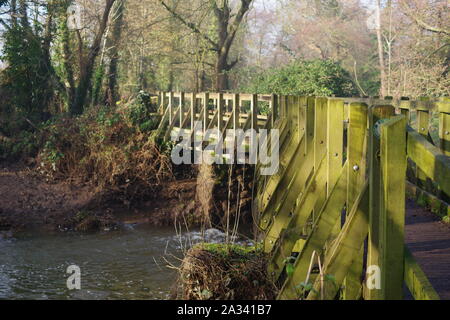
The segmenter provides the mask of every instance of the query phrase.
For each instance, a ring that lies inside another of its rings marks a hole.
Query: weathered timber
[[[327,300],[331,300],[335,298],[338,291],[344,282],[344,278],[348,279],[348,275],[356,259],[359,259],[360,249],[368,233],[368,205],[369,199],[368,182],[362,188],[359,195],[355,199],[353,208],[349,215],[341,233],[336,240],[334,245],[325,258],[325,262],[323,273],[325,275],[332,275],[335,281],[321,282],[317,279],[314,285],[314,289],[308,294],[308,300],[314,300],[320,298]],[[355,300],[358,295],[352,295],[346,300]],[[319,295],[322,291],[322,296]]]
[[[439,185],[440,189],[448,195],[450,195],[450,158],[442,153],[438,148],[434,146],[426,139],[412,129],[408,127],[407,152],[409,158],[416,163],[417,167],[421,169],[424,173],[427,176]]]
[[[362,103],[351,103],[349,107],[348,150],[348,159],[349,165],[348,172],[347,195],[347,210],[350,212],[356,204],[355,201],[366,179],[366,152],[368,140],[367,128],[368,124],[368,106]],[[363,259],[364,249],[361,242],[359,250],[354,259],[344,283],[343,298],[346,300],[357,300],[360,296],[362,292],[361,280],[363,269]]]
[[[403,299],[403,295],[404,249],[405,200],[406,166],[406,119],[403,115],[391,119],[382,125],[381,130],[381,168],[383,183],[383,206],[381,212],[382,243],[381,284],[382,298],[388,300],[398,300]]]

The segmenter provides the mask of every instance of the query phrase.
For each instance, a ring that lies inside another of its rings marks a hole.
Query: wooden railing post
[[[367,137],[368,111],[368,105],[361,103],[351,103],[349,106],[349,122],[348,133],[347,154],[349,166],[348,165],[347,192],[347,217],[354,208],[356,200],[361,191],[366,179],[366,154],[368,140]],[[346,300],[358,300],[362,293],[361,279],[363,270],[363,261],[364,247],[362,246],[356,255],[354,260],[345,279],[344,285],[343,298]]]
[[[280,109],[279,110],[280,114],[280,118],[286,118],[285,110],[286,100],[286,96],[282,95],[280,95],[279,98],[279,105]]]
[[[224,106],[223,93],[218,93],[217,102],[217,124],[218,134],[220,134],[222,132],[223,126],[223,121],[224,123],[223,116],[224,111],[225,113]],[[219,140],[219,135],[218,137]]]
[[[383,184],[380,157],[380,137],[376,130],[380,120],[384,119],[388,119],[394,115],[396,110],[391,106],[374,106],[369,111],[369,182],[370,186],[369,225],[368,255],[367,260],[367,265],[381,267],[382,261],[382,226],[381,213],[383,209]],[[379,300],[383,299],[382,289],[376,289],[367,290],[365,296],[365,300]]]
[[[401,114],[405,116],[408,124],[410,123],[411,115],[410,110],[411,106],[411,102],[406,98],[402,98],[399,106]]]
[[[278,107],[278,99],[277,95],[273,94],[272,93],[270,105],[271,105],[271,111],[272,115],[271,119],[272,123],[272,128],[276,127],[275,126],[275,123],[278,118],[279,114]]]
[[[171,125],[174,119],[173,118],[174,97],[174,94],[171,90],[171,92],[169,92],[169,107],[168,105],[169,111],[169,125]]]
[[[382,250],[381,277],[382,295],[385,300],[399,300],[403,298],[404,262],[404,235],[405,213],[405,206],[406,160],[406,118],[403,116],[399,116],[390,120],[381,126],[381,169],[383,184],[383,204],[380,217],[382,230]]]
[[[328,105],[328,100],[325,98],[316,98],[315,103],[315,112],[314,135],[314,167],[316,171],[327,151],[326,141],[327,139],[327,121],[328,113],[327,115]]]
[[[233,97],[233,109],[232,113],[233,119],[233,123],[232,125],[234,130],[236,130],[240,128],[240,98],[239,94],[234,94]]]
[[[423,137],[431,142],[429,138],[429,122],[430,118],[428,110],[417,110],[417,132],[423,136]],[[425,189],[427,188],[427,178],[423,171],[418,168],[416,168],[416,184]],[[424,98],[422,98],[423,102]]]
[[[159,96],[160,96],[160,113],[163,115],[165,111],[166,105],[166,100],[167,102],[166,96],[166,92],[162,91]]]
[[[209,122],[209,112],[208,108],[209,104],[209,93],[204,93],[203,100],[203,113],[202,117],[203,121],[203,131],[204,133],[207,129]]]
[[[251,98],[251,112],[250,117],[251,115],[251,129],[258,131],[258,96],[257,94],[253,94]]]
[[[344,153],[344,111],[345,109],[343,100],[329,99],[328,102],[327,149],[327,197],[331,194],[333,188],[339,179],[339,175],[342,170]],[[341,230],[341,221],[340,219],[332,231],[332,238],[336,237]]]
[[[185,101],[185,94],[184,92],[180,92],[179,104],[180,112],[180,118],[179,116],[180,125],[179,123],[180,129],[184,129],[182,127],[184,122],[185,116],[185,111],[184,107]]]
[[[191,108],[190,115],[190,130],[193,131],[194,129],[196,117],[198,111],[197,102],[197,95],[195,92],[191,94],[190,110]]]
[[[438,103],[439,109],[439,135],[440,143],[439,145],[441,150],[445,155],[450,156],[450,98],[446,98],[443,102]]]

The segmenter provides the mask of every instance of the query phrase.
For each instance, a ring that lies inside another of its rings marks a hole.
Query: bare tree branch
[[[187,21],[172,8],[167,5],[163,0],[158,0],[161,4],[173,17],[177,19],[193,31],[201,36],[210,43],[214,50],[217,51],[218,45],[215,41],[211,40],[207,35],[200,31],[199,27],[197,27],[194,23],[190,22]]]
[[[423,29],[424,29],[430,32],[443,34],[449,36],[450,36],[450,30],[439,28],[429,25],[429,24],[418,17],[404,0],[403,2],[402,0],[401,5],[404,10],[404,13],[418,25]]]

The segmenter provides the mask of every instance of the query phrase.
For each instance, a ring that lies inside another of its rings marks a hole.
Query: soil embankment
[[[245,173],[243,168],[236,168],[231,181],[226,177],[219,177],[213,172],[206,178],[202,169],[192,168],[178,168],[174,178],[161,181],[152,187],[152,192],[142,190],[147,196],[134,199],[123,197],[123,194],[101,189],[90,183],[83,183],[66,180],[49,180],[36,169],[18,165],[0,165],[0,231],[8,231],[17,232],[29,230],[56,231],[89,231],[112,230],[118,228],[125,223],[149,223],[156,226],[202,226],[207,228],[214,227],[222,229],[229,225],[233,226],[236,218],[246,224],[251,224],[250,202],[251,172]],[[227,184],[231,182],[231,189]]]
[[[141,201],[134,203],[127,201],[115,201],[114,195],[96,191],[96,188],[88,184],[77,184],[66,182],[48,182],[31,168],[16,166],[0,167],[0,231],[21,231],[31,229],[36,229],[52,231],[67,231],[71,230],[84,231],[91,231],[109,229],[117,227],[124,221],[146,221],[158,225],[170,225],[179,216],[183,214],[193,214],[195,210],[195,191],[196,179],[168,181],[160,184],[158,191],[147,201]]]

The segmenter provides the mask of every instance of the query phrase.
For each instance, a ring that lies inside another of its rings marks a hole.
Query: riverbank
[[[206,169],[209,173],[205,175],[205,167],[197,168],[176,168],[174,178],[160,181],[157,185],[152,186],[152,192],[146,192],[143,186],[141,190],[147,197],[124,197],[123,193],[100,188],[93,184],[76,182],[68,180],[56,180],[48,179],[35,168],[23,165],[0,165],[0,231],[3,235],[30,230],[66,232],[71,231],[89,232],[119,229],[125,223],[148,223],[154,226],[182,226],[224,229],[227,224],[227,213],[230,209],[230,224],[233,225],[237,213],[241,224],[251,226],[252,220],[250,209],[250,181],[251,171],[236,167],[232,182],[232,188],[228,189],[228,183],[217,183],[214,170]]]
[[[76,184],[66,181],[52,182],[48,181],[31,168],[17,165],[0,166],[0,231],[7,231],[18,232],[26,230],[35,229],[46,231],[93,231],[108,230],[119,228],[122,223],[132,221],[147,222],[157,226],[171,226],[178,217],[195,215],[195,197],[196,179],[186,179],[162,182],[155,193],[145,201],[138,201],[134,202],[115,199],[114,194],[100,191],[95,186],[87,184]]]

